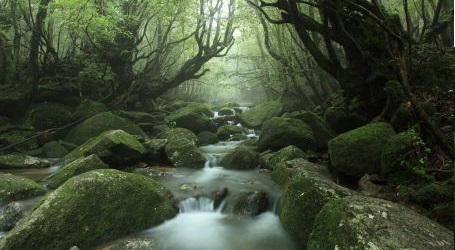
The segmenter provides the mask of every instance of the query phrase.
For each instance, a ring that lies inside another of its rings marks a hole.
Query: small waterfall
[[[196,212],[215,212],[214,205],[214,201],[207,197],[200,197],[198,198],[192,197],[186,199],[181,201],[179,204],[179,209],[181,213]]]

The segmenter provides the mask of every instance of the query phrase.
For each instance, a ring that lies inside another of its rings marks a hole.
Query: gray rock
[[[23,215],[23,207],[20,203],[14,202],[2,207],[0,207],[0,231],[8,231],[12,229],[22,217]]]
[[[239,197],[236,199],[233,210],[234,214],[251,216],[255,216],[260,214],[266,211],[269,207],[269,201],[267,195],[265,191],[255,191],[253,192],[245,192],[241,193]]]

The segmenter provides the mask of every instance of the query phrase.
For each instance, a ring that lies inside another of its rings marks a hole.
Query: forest
[[[211,250],[268,249],[273,250],[454,249],[454,146],[454,94],[455,72],[454,1],[448,0],[23,0],[0,0],[0,250],[32,249],[175,250]]]

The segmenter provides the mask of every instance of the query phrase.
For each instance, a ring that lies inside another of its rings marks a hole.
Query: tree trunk
[[[39,49],[41,45],[41,41],[43,28],[45,20],[47,16],[47,9],[49,4],[52,0],[41,0],[39,5],[38,10],[32,32],[32,35],[30,41],[30,48],[28,68],[31,81],[33,85],[32,91],[35,91],[40,77],[39,60]]]

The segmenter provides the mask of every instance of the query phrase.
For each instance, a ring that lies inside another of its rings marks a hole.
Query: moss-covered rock
[[[136,124],[157,124],[163,121],[160,116],[155,116],[151,114],[144,112],[130,111],[118,110],[120,111],[115,111],[114,113],[119,116],[127,119],[135,123]]]
[[[0,231],[8,231],[12,229],[22,217],[23,215],[23,205],[17,202],[13,202],[6,205],[7,206],[0,207]]]
[[[159,136],[160,139],[166,139],[169,141],[173,141],[177,140],[184,139],[191,141],[197,146],[199,145],[199,141],[197,136],[191,131],[187,129],[183,128],[174,128],[166,131]]]
[[[219,138],[217,135],[217,134],[211,132],[205,131],[203,131],[197,135],[198,139],[199,142],[201,146],[218,143],[220,139]]]
[[[291,145],[281,149],[265,159],[265,162],[266,168],[270,169],[274,169],[277,164],[283,162],[298,158],[306,158],[306,154],[300,149],[293,145]]]
[[[274,117],[264,123],[261,132],[258,143],[259,150],[263,151],[269,149],[274,150],[278,150],[282,148],[290,145],[294,145],[304,150],[309,150],[317,148],[316,141],[313,134],[312,129],[306,124],[302,121],[297,119],[289,118]]]
[[[315,140],[316,138],[316,143],[317,147],[316,150],[327,150],[328,145],[328,141],[334,137],[335,133],[326,123],[326,122],[313,112],[305,111],[296,111],[289,114],[292,118],[299,119],[305,122],[312,130]]]
[[[250,138],[247,135],[243,134],[236,134],[232,136],[231,136],[228,141],[242,141],[247,140]]]
[[[33,150],[39,148],[39,143],[38,138],[32,138],[39,132],[34,129],[19,127],[11,127],[6,130],[0,134],[0,147],[4,147],[9,146],[20,141],[24,142],[12,148],[20,152],[28,151]]]
[[[308,244],[307,250],[346,249],[353,249],[357,250],[370,249],[417,249],[436,250],[454,249],[454,243],[453,232],[436,223],[425,217],[418,214],[406,207],[384,200],[365,197],[353,196],[349,196],[342,199],[334,200],[326,204],[317,217]]]
[[[260,128],[265,121],[270,118],[278,116],[282,114],[282,109],[281,105],[279,101],[271,101],[273,102],[268,102],[257,105],[257,106],[247,110],[238,116],[243,126],[250,128]]]
[[[192,168],[203,168],[206,160],[199,149],[193,141],[183,138],[176,140],[169,140],[169,141],[165,148],[165,151],[168,158],[172,163],[174,167],[181,168],[181,167]]]
[[[153,238],[144,238],[139,238],[129,239],[119,242],[117,242],[103,249],[108,250],[155,250],[160,249],[159,245],[157,240]]]
[[[147,163],[151,165],[157,164],[160,165],[169,163],[168,159],[165,152],[165,146],[167,145],[168,141],[167,139],[152,139],[145,141],[143,144],[146,149],[146,151],[143,158],[142,159]]]
[[[94,154],[98,156],[102,161],[114,167],[124,167],[136,163],[137,161],[146,151],[143,145],[138,141],[136,137],[121,130],[113,130],[111,131],[107,131],[96,137],[91,139],[72,151],[64,157],[64,163],[67,164],[77,159]]]
[[[6,85],[2,85],[0,88],[0,115],[4,115],[10,117],[17,117],[22,115],[25,111],[29,102],[28,101],[28,95],[29,91],[25,88],[14,86],[10,87]]]
[[[347,111],[343,108],[337,107],[330,107],[325,111],[324,118],[328,125],[337,133],[343,133],[348,131],[359,127],[364,125],[368,123],[368,120],[360,115],[360,114]]]
[[[76,120],[89,117],[94,115],[108,111],[108,109],[106,105],[105,104],[85,99],[79,105],[76,109],[72,117]]]
[[[165,118],[169,121],[169,123],[173,124],[177,127],[185,128],[190,130],[196,133],[199,133],[203,131],[212,131],[212,132],[216,130],[216,125],[209,117],[213,115],[213,112],[206,106],[202,104],[191,104],[172,113]]]
[[[91,117],[76,126],[68,133],[64,139],[66,141],[77,145],[81,145],[91,138],[97,136],[106,131],[111,130],[116,130],[120,129],[130,134],[139,136],[146,137],[144,131],[135,124],[128,120],[120,117],[111,112],[104,112]]]
[[[46,168],[51,166],[51,162],[48,160],[21,154],[17,153],[12,153],[14,154],[0,155],[0,169],[16,169],[37,168]]]
[[[411,195],[411,199],[415,202],[425,207],[429,208],[433,208],[438,205],[442,203],[453,202],[454,198],[454,183],[450,180],[443,182],[437,182],[431,183],[422,187],[415,192]]]
[[[222,166],[229,169],[253,169],[258,167],[259,163],[259,157],[258,153],[248,148],[239,146],[241,147],[236,148],[231,152],[225,155],[221,161],[220,164]]]
[[[231,115],[235,115],[235,113],[236,113],[234,109],[228,107],[224,107],[220,109],[219,108],[218,115],[222,116]]]
[[[253,151],[257,151],[257,144],[258,140],[256,139],[250,139],[246,140],[240,143],[239,146],[246,147]]]
[[[381,162],[381,153],[384,146],[387,142],[395,133],[393,127],[387,123],[373,123],[342,134],[329,141],[329,152],[332,169],[336,172],[343,175],[355,178],[359,178],[365,174],[372,174],[380,172]]]
[[[49,82],[42,84],[38,85],[36,91],[33,96],[33,100],[37,102],[42,102],[46,101],[51,102],[62,103],[72,105],[77,104],[80,99],[80,88],[75,83],[62,81],[64,82]]]
[[[136,174],[130,174],[115,170],[96,170],[73,177],[50,194],[26,217],[11,231],[0,240],[0,249],[68,249],[72,246],[78,246],[82,248],[87,248],[103,242],[109,241],[158,224],[176,215],[177,211],[170,192],[159,184],[146,177]]]
[[[40,185],[31,180],[24,177],[21,177],[9,174],[0,174],[0,205],[2,205],[14,201],[33,197],[45,194],[45,189]]]
[[[56,172],[49,176],[44,180],[46,187],[53,189],[57,188],[69,179],[77,175],[94,170],[99,169],[106,169],[110,167],[104,163],[97,155],[89,155],[89,156],[78,159],[63,166]]]
[[[72,120],[72,114],[70,109],[64,105],[52,103],[42,103],[33,107],[33,108],[30,114],[30,119],[31,123],[36,129],[41,130],[60,127],[70,123]]]
[[[61,158],[65,156],[65,155],[69,153],[68,149],[60,142],[56,141],[52,141],[47,143],[42,146],[42,151],[43,157],[50,158]]]
[[[238,134],[246,134],[247,132],[247,130],[246,129],[239,126],[231,125],[224,125],[220,127],[219,127],[216,134],[217,134],[218,138],[220,138],[220,140],[227,140],[232,136]]]
[[[241,193],[239,197],[235,201],[233,209],[234,214],[251,216],[255,216],[260,214],[268,210],[269,206],[269,202],[266,191],[252,191],[250,192],[245,192]]]

